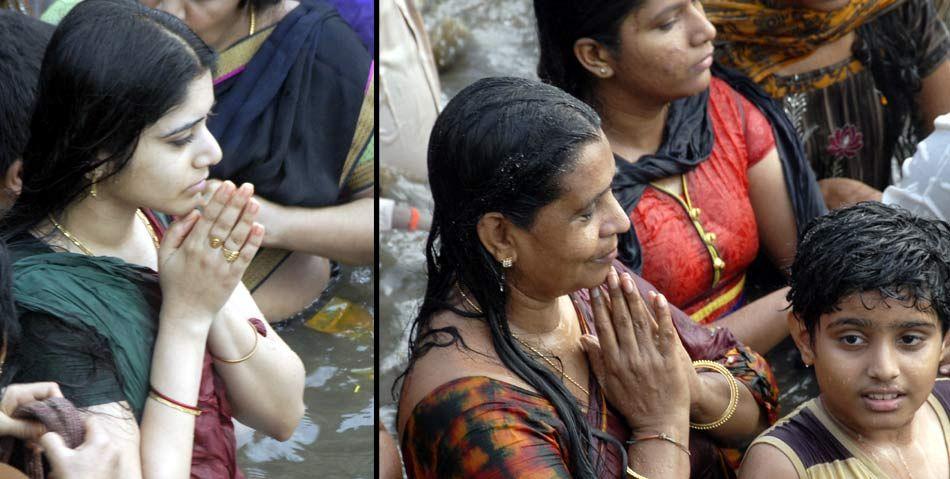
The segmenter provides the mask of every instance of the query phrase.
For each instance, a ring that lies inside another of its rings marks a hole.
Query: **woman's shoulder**
[[[405,378],[399,400],[400,426],[420,405],[437,403],[449,392],[471,385],[468,381],[474,378],[499,382],[533,393],[531,387],[506,368],[499,358],[492,345],[488,329],[479,319],[465,318],[449,310],[443,310],[433,317],[423,344],[431,344],[422,355],[416,358]]]
[[[22,259],[38,254],[54,252],[50,246],[34,236],[27,233],[21,233],[5,240],[8,245],[10,256],[10,262],[13,264]]]
[[[523,426],[528,429],[542,428],[544,435],[555,434],[558,421],[556,411],[551,403],[535,392],[502,379],[481,375],[467,375],[450,380],[434,388],[407,410],[401,408],[399,418],[399,429],[404,447],[419,446],[420,442],[425,443],[424,449],[429,450],[434,445],[448,446],[444,439],[450,443],[467,434],[491,434],[492,430],[500,429],[515,430]]]

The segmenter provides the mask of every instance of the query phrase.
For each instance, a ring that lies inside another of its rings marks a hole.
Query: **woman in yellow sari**
[[[717,58],[723,63],[742,71],[782,103],[802,137],[807,154],[820,181],[829,208],[864,199],[880,199],[880,191],[893,182],[895,166],[913,153],[917,141],[932,130],[934,118],[950,110],[950,63],[946,62],[950,43],[946,29],[930,0],[703,0],[707,16],[718,30]]]

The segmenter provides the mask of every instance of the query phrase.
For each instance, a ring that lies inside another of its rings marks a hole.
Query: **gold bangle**
[[[198,409],[194,409],[186,408],[165,399],[157,395],[153,392],[150,392],[148,397],[165,406],[186,414],[191,415],[196,417],[201,415],[202,410]]]
[[[676,440],[671,436],[665,433],[660,433],[638,437],[632,437],[625,442],[628,447],[640,442],[651,440],[660,440],[668,442],[672,444],[684,452],[687,456],[691,456],[691,453],[688,447],[682,443]]]
[[[248,322],[253,332],[255,340],[252,348],[249,353],[242,357],[237,359],[225,359],[214,356],[216,355],[211,354],[212,359],[223,363],[234,364],[243,362],[251,358],[256,352],[258,348],[259,342],[259,334],[257,329],[255,325],[249,321]]]
[[[690,422],[690,428],[698,430],[709,430],[717,428],[729,421],[735,413],[739,402],[739,386],[737,381],[726,367],[717,362],[706,360],[693,361],[692,365],[696,369],[704,368],[713,370],[724,376],[729,384],[730,390],[730,399],[729,403],[721,417],[713,422],[702,424]]]
[[[629,466],[627,466],[626,470],[626,474],[630,477],[634,479],[648,479],[648,478],[644,476],[639,474],[635,471]]]

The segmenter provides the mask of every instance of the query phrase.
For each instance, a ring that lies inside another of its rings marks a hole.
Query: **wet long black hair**
[[[62,21],[51,38],[42,63],[29,139],[23,155],[22,192],[9,214],[0,223],[0,232],[8,239],[27,233],[50,215],[60,217],[68,205],[84,197],[92,184],[92,172],[104,166],[100,182],[123,169],[134,154],[141,133],[170,110],[184,101],[190,83],[214,68],[214,55],[203,41],[174,16],[147,8],[131,0],[86,0],[77,5]]]
[[[16,313],[12,288],[12,272],[10,255],[6,243],[0,240],[0,336],[0,346],[3,350],[3,361],[15,355],[21,334],[21,328]],[[6,374],[0,375],[0,388],[8,385],[13,375],[6,370],[10,368],[4,367]],[[6,366],[5,362],[0,363],[0,367]]]
[[[434,201],[433,219],[426,247],[428,280],[423,304],[413,324],[409,348],[409,365],[393,387],[393,392],[418,359],[434,347],[466,346],[456,327],[431,328],[431,319],[440,311],[451,310],[459,315],[483,321],[488,327],[493,347],[503,364],[552,403],[567,430],[566,443],[572,476],[584,478],[596,477],[588,452],[592,433],[574,398],[557,375],[525,353],[512,336],[506,315],[507,293],[500,288],[504,281],[501,265],[483,245],[477,233],[477,224],[484,214],[497,211],[520,228],[530,228],[539,210],[562,195],[560,179],[574,168],[582,147],[600,139],[600,118],[588,105],[552,86],[521,78],[487,78],[470,85],[452,99],[436,121],[430,139],[428,154],[429,181]],[[481,314],[470,313],[452,305],[449,299],[457,297],[457,288],[463,288],[480,306]]]
[[[595,0],[585,1],[563,0],[534,0],[534,8],[537,25],[540,55],[537,73],[541,80],[558,87],[589,104],[597,105],[593,92],[594,77],[581,64],[574,54],[574,43],[581,38],[590,38],[602,44],[616,55],[621,50],[620,31],[621,24],[630,13],[642,6],[645,0]]]

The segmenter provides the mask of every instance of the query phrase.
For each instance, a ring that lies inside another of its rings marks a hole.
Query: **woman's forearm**
[[[765,354],[785,338],[788,334],[786,318],[788,303],[785,298],[789,288],[783,288],[750,303],[725,317],[713,322],[714,326],[728,328],[739,341],[761,354]]]
[[[150,377],[150,383],[155,390],[175,401],[191,406],[197,406],[207,332],[207,326],[191,328],[169,326],[177,323],[167,321],[164,316],[185,314],[163,309],[153,354]],[[142,461],[142,478],[188,478],[190,474],[194,437],[195,416],[150,398],[146,400],[141,426],[141,439],[140,450]]]
[[[359,265],[372,263],[374,255],[375,220],[373,198],[361,198],[342,205],[318,208],[290,207],[281,206],[268,202],[263,202],[260,218],[266,229],[265,245],[322,256],[342,263]]]
[[[246,288],[239,286],[212,325],[208,343],[212,356],[231,360],[243,358],[253,351],[253,355],[241,362],[229,363],[215,359],[215,369],[225,381],[234,416],[242,422],[279,440],[286,440],[291,436],[304,412],[303,398],[304,368],[299,358],[267,324]],[[248,318],[260,318],[266,329],[266,336],[261,335],[249,326]]]
[[[739,381],[738,404],[734,413],[728,421],[717,428],[705,431],[720,444],[729,446],[740,445],[753,438],[768,426],[768,419],[748,387]],[[702,396],[693,401],[691,406],[690,417],[691,422],[702,424],[712,423],[720,419],[727,410],[731,399],[730,382],[737,380],[725,378],[721,373],[703,371],[699,375],[702,386]]]
[[[689,431],[684,424],[679,426],[669,425],[661,430],[646,429],[633,431],[633,444],[628,446],[628,466],[636,473],[647,478],[690,478],[690,463],[688,454],[678,446],[688,449]],[[661,434],[676,441],[679,445],[655,437]],[[625,472],[622,477],[631,477]]]

